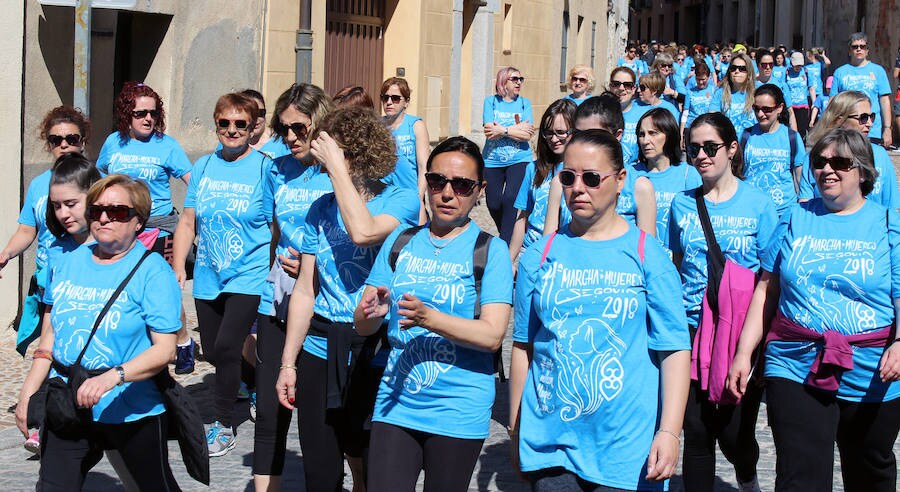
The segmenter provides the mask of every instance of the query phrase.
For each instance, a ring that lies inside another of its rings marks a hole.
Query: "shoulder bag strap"
[[[393,272],[396,267],[396,263],[403,248],[408,244],[412,237],[425,227],[423,224],[419,226],[411,227],[401,232],[395,240],[389,252],[389,264]]]
[[[710,307],[715,311],[718,305],[717,300],[718,289],[724,269],[725,260],[724,256],[716,239],[705,203],[702,187],[698,187],[695,191],[695,196],[698,214],[707,244],[707,264],[708,280],[707,297]]]

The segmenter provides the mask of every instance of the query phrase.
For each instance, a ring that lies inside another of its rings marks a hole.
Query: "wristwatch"
[[[507,127],[503,128],[505,129],[505,136],[509,136],[509,130],[508,132],[509,128]]]
[[[114,368],[117,373],[119,377],[119,381],[116,386],[120,386],[122,385],[126,382],[125,379],[125,372],[122,366],[117,366]]]

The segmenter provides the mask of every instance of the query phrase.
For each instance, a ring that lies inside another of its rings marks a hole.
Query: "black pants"
[[[573,473],[561,467],[556,467],[529,473],[529,479],[532,483],[532,490],[535,492],[622,492],[626,490],[592,483],[582,479]]]
[[[286,327],[274,317],[259,315],[256,348],[257,362],[256,369],[257,411],[255,427],[253,463],[253,473],[259,475],[282,475],[286,450],[287,436],[292,416],[291,411],[279,404],[275,386],[280,370],[282,353],[285,341]]]
[[[458,492],[468,490],[472,474],[485,439],[467,439],[455,438],[422,432],[377,421],[372,427],[372,431],[367,488],[368,492],[403,492],[415,490],[416,484],[420,471],[425,470],[424,492]]]
[[[301,451],[303,456],[305,484],[308,492],[322,491],[327,492],[340,491],[342,486],[344,454],[354,457],[366,458],[369,444],[369,431],[368,426],[383,368],[373,368],[364,363],[357,363],[350,376],[347,401],[347,407],[337,410],[327,410],[326,402],[327,361],[303,351],[298,366],[298,379],[297,402]]]
[[[524,178],[527,165],[523,162],[500,168],[485,168],[485,178],[487,182],[486,197],[486,205],[499,232],[499,237],[509,243],[517,215],[514,203]]]
[[[809,128],[810,109],[808,107],[804,108],[796,107],[792,107],[797,125],[797,131],[800,135],[804,142]]]
[[[844,487],[847,492],[896,492],[896,464],[893,448],[900,426],[900,399],[877,403],[860,403],[838,399],[832,394],[820,391],[799,383],[781,378],[767,378],[766,385],[769,424],[772,430],[777,457],[775,490],[779,492],[793,491],[816,492],[832,491],[834,442],[838,443]]]
[[[211,301],[195,299],[196,310],[202,345],[206,359],[216,368],[214,395],[215,419],[221,422],[223,426],[230,427],[233,423],[233,412],[235,401],[240,385],[242,350],[244,340],[248,334],[259,304],[259,295],[252,295],[223,293]]]
[[[716,459],[715,448],[717,441],[724,456],[734,465],[738,481],[747,482],[756,477],[759,448],[755,434],[755,428],[763,389],[754,384],[749,385],[747,392],[738,405],[717,405],[709,402],[707,392],[700,389],[699,382],[692,380],[684,420],[683,478],[685,490],[689,492],[712,492],[714,488]]]
[[[85,431],[83,437],[74,440],[64,439],[56,435],[46,426],[42,426],[41,451],[41,465],[36,489],[44,492],[81,490],[87,474],[101,459],[104,449],[114,449],[118,451],[128,471],[141,490],[152,491],[180,491],[169,465],[166,439],[167,431],[166,414],[157,416],[147,417],[133,422],[114,424],[93,423]]]

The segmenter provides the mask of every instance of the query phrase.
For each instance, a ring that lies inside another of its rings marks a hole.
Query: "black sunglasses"
[[[697,158],[701,150],[704,152],[707,157],[712,157],[716,155],[720,149],[726,146],[728,144],[722,143],[707,142],[702,144],[689,144],[686,149],[688,155],[692,160]]]
[[[773,112],[778,109],[779,106],[762,106],[753,104],[752,107],[754,113],[761,111],[766,114],[772,113]]]
[[[671,64],[662,64],[662,62],[659,66],[662,68],[671,68],[674,66]]]
[[[867,48],[867,44],[853,44],[855,45],[851,45],[850,48],[852,50],[866,50]]]
[[[266,108],[262,108],[257,110],[257,117],[260,118],[265,118],[267,114],[267,112]]]
[[[513,76],[508,79],[515,83],[522,83],[525,81],[525,77],[521,76]]]
[[[116,222],[126,222],[138,214],[134,208],[123,205],[111,205],[107,206],[101,205],[90,205],[87,210],[87,216],[90,221],[99,221],[101,218],[103,213],[105,213],[109,221]]]
[[[571,76],[571,81],[574,82],[587,83],[589,79],[582,77],[573,76],[572,78]]]
[[[747,74],[748,70],[747,66],[743,65],[732,65],[728,68],[729,72],[743,72]]]
[[[402,95],[394,95],[382,94],[381,97],[381,102],[386,104],[389,100],[396,104],[400,103],[404,98]]]
[[[237,130],[246,130],[249,125],[248,121],[244,120],[231,120],[222,118],[217,120],[217,125],[219,129],[226,130],[233,124]]]
[[[153,110],[147,110],[135,110],[131,111],[132,117],[136,119],[143,119],[149,114],[152,118],[157,119],[160,115],[160,111],[155,109]]]
[[[834,156],[829,158],[818,156],[811,159],[811,164],[814,169],[819,170],[825,169],[826,164],[830,166],[833,171],[848,171],[858,166],[857,165],[852,158],[838,156]]]
[[[292,131],[298,140],[305,141],[309,135],[309,129],[307,125],[299,122],[295,122],[287,125],[280,123],[276,126],[276,130],[279,135],[286,138],[288,134],[288,131]]]
[[[63,141],[67,142],[69,146],[76,146],[80,145],[83,137],[79,134],[68,134],[64,136],[51,134],[46,137],[48,141],[52,147],[59,147]]]
[[[612,89],[616,89],[620,87],[624,87],[625,89],[630,90],[634,88],[636,83],[632,82],[622,82],[613,80],[609,82],[609,87]]]
[[[443,191],[448,183],[450,183],[453,193],[458,196],[465,197],[472,195],[476,186],[479,185],[477,181],[471,179],[460,177],[449,178],[439,173],[429,172],[425,174],[426,183],[432,193],[439,193]]]
[[[848,115],[846,119],[856,119],[860,125],[865,125],[870,121],[874,121],[876,116],[874,112],[870,113],[864,113],[853,115]],[[75,144],[70,144],[73,145]]]
[[[615,174],[617,172],[604,173],[604,174],[594,171],[584,171],[580,173],[577,173],[571,170],[563,169],[558,173],[560,184],[565,187],[569,187],[573,186],[576,180],[576,177],[580,176],[583,184],[587,187],[592,188],[598,188],[606,178]]]

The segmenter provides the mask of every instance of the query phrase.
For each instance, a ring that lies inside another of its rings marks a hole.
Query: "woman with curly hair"
[[[356,332],[353,325],[353,311],[361,298],[366,279],[381,245],[390,233],[402,225],[416,225],[419,212],[419,199],[415,189],[385,184],[382,180],[393,171],[396,155],[390,130],[368,109],[351,107],[336,110],[321,122],[319,135],[311,144],[311,154],[328,173],[335,191],[317,199],[307,212],[302,241],[299,274],[290,299],[286,338],[276,389],[280,403],[290,409],[298,408],[301,446],[304,462],[306,491],[330,491],[338,490],[342,482],[344,453],[353,458],[363,457],[368,444],[366,424],[371,411],[387,352],[376,354],[376,346],[385,346],[378,335],[366,337]]]
[[[589,65],[578,64],[571,67],[568,73],[568,87],[572,92],[563,98],[569,100],[578,105],[590,98],[595,87],[595,78],[593,70]]]
[[[713,97],[708,110],[722,112],[731,120],[737,134],[741,135],[745,129],[752,127],[757,121],[753,109],[755,90],[755,73],[752,60],[745,54],[735,54],[722,78],[721,86]]]
[[[178,221],[178,211],[172,206],[170,178],[178,178],[188,185],[190,178],[191,162],[176,140],[164,133],[166,128],[163,102],[158,93],[144,83],[128,81],[116,97],[114,105],[115,131],[106,138],[97,160],[97,167],[104,174],[120,173],[144,181],[150,190],[153,203],[147,228],[159,228],[159,235],[152,250],[161,254],[173,266],[173,235]],[[183,318],[178,337],[178,347],[175,371],[178,375],[194,371],[194,357],[196,349]]]

